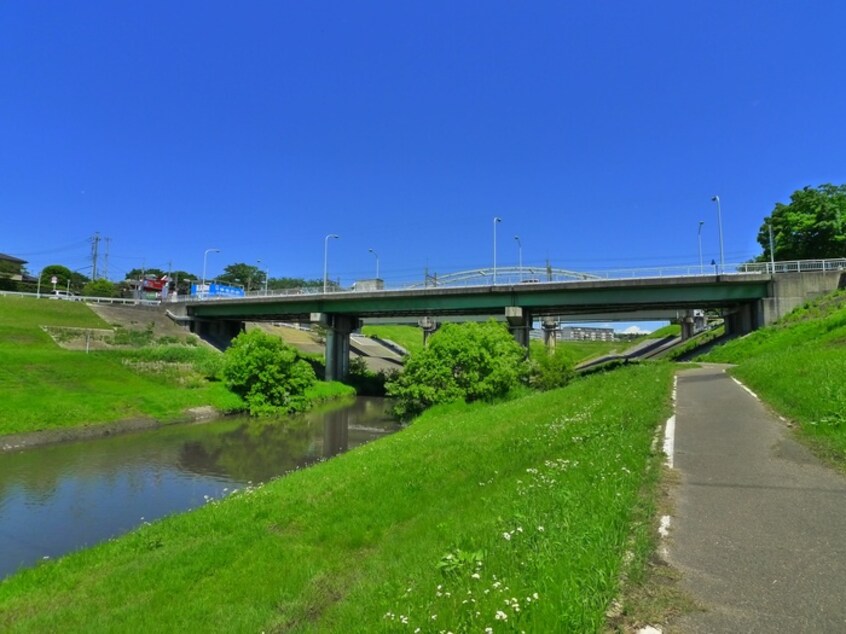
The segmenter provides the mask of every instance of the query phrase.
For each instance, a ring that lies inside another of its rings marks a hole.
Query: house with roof
[[[22,281],[24,278],[23,268],[27,261],[0,252],[0,278],[10,279],[14,281]]]

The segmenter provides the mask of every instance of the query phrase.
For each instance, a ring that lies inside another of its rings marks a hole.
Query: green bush
[[[575,364],[572,355],[562,346],[556,347],[552,352],[545,347],[532,348],[529,376],[529,381],[531,386],[541,390],[548,390],[563,387],[573,378]]]
[[[525,351],[514,339],[502,324],[492,321],[485,323],[447,324],[432,336],[427,347],[410,355],[403,372],[396,380],[386,383],[387,394],[397,398],[395,414],[404,420],[414,416],[431,405],[458,400],[470,401],[483,400],[489,401],[505,395],[526,377]]]
[[[225,352],[222,376],[227,388],[244,399],[252,415],[259,415],[303,410],[307,407],[306,390],[315,383],[316,377],[312,367],[305,361],[299,358],[295,349],[287,345],[280,339],[257,330],[239,334]]]

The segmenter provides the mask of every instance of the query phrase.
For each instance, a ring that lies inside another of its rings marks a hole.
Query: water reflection
[[[141,523],[203,504],[206,496],[219,497],[250,482],[258,483],[337,454],[395,430],[397,425],[388,417],[384,399],[358,398],[353,403],[282,420],[264,421],[232,419],[197,425],[174,426],[147,432],[41,448],[10,454],[0,454],[0,579],[22,566],[33,564],[45,556],[54,557],[130,530]]]

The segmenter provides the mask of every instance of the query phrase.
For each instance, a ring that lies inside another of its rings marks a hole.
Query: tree
[[[101,278],[96,280],[88,282],[82,287],[82,295],[92,297],[115,297],[119,295],[119,291],[116,285],[112,282],[103,278]]]
[[[271,290],[282,290],[306,288],[323,288],[323,279],[314,279],[310,280],[299,278],[281,277],[283,278],[270,278],[268,281],[268,288]],[[337,283],[329,280],[327,286],[337,287]]]
[[[248,292],[263,287],[265,274],[259,267],[242,263],[235,263],[226,266],[222,275],[216,276],[218,281],[230,284],[242,286]]]
[[[447,324],[432,336],[427,347],[410,355],[401,376],[386,385],[388,394],[397,398],[396,413],[402,418],[408,418],[435,404],[457,400],[490,400],[503,396],[526,377],[525,351],[514,339],[502,324],[492,321],[485,323]]]
[[[237,336],[224,354],[223,379],[227,387],[245,400],[252,415],[267,414],[305,409],[306,403],[304,392],[317,380],[314,371],[309,363],[298,357],[296,350],[284,343],[281,339],[267,334],[260,330],[253,330]]]
[[[159,280],[167,274],[164,271],[158,268],[152,267],[150,268],[136,268],[132,269],[126,273],[125,279],[130,280],[136,280],[153,277]]]
[[[759,231],[757,239],[764,251],[758,261],[770,261],[769,225],[773,226],[774,260],[792,260],[846,257],[846,185],[825,184],[815,188],[806,187],[793,193],[789,204],[776,203],[774,210],[765,220]]]
[[[73,271],[62,265],[55,264],[44,267],[41,273],[41,286],[42,290],[48,289],[52,288],[51,280],[54,275],[57,278],[56,289],[67,289],[74,292],[80,292],[83,287],[90,279],[77,271]]]

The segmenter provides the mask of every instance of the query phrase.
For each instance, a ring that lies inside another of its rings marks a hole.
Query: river
[[[336,406],[282,419],[260,420],[238,417],[197,424],[174,425],[142,432],[0,454],[0,579],[44,558],[53,558],[103,541],[170,514],[182,512],[227,495],[234,490],[258,484],[398,430],[398,424],[389,417],[385,399],[358,397],[353,404]]]

